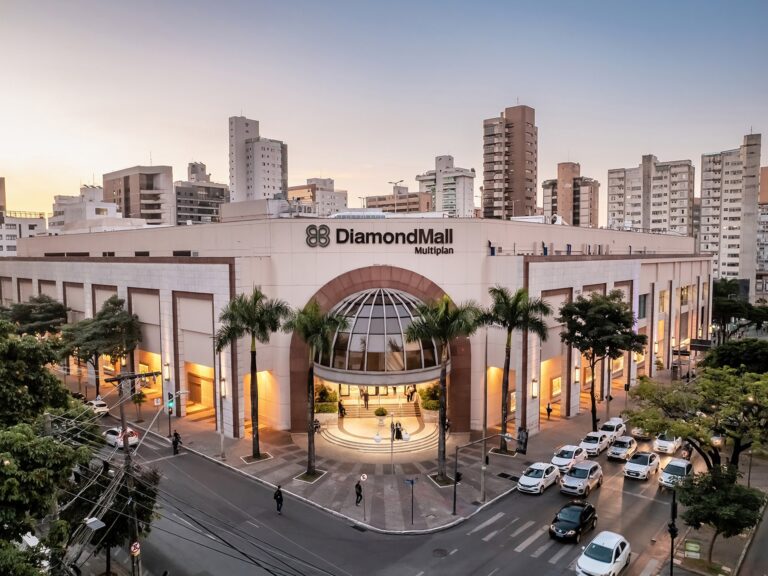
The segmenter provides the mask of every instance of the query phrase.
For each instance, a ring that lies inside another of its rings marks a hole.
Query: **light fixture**
[[[658,354],[659,350],[659,343],[660,342],[656,341],[654,343],[654,354]]]
[[[698,337],[701,338],[703,332],[701,327],[699,327],[698,332]]]
[[[531,392],[532,398],[538,398],[539,392],[539,383],[537,378],[533,377],[531,381]]]
[[[220,393],[222,398],[226,398],[227,394],[226,383],[226,379],[223,375],[220,378]]]
[[[124,367],[127,365],[127,356],[123,355],[122,357],[121,355],[120,362],[121,366]]]
[[[170,365],[167,361],[163,366],[163,377],[165,381],[169,381],[170,379]]]
[[[580,381],[580,368],[579,366],[575,366],[574,369],[574,381],[577,385]]]
[[[673,336],[671,339],[671,344],[673,348],[676,346],[676,338]]]

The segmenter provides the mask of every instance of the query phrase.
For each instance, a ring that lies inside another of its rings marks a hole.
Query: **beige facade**
[[[580,164],[571,162],[558,163],[558,178],[554,180],[548,180],[543,183],[543,207],[544,215],[550,219],[556,215],[561,216],[569,225],[584,227],[598,227],[599,183],[593,179],[580,176]]]
[[[136,166],[131,168],[108,173],[103,175],[103,187],[104,201],[116,203],[123,218],[141,218],[146,220],[148,225],[154,226],[161,225],[176,225],[176,205],[173,182],[172,170],[171,166]]]
[[[399,189],[388,195],[369,196],[365,198],[365,207],[371,209],[378,209],[386,212],[399,213],[422,212],[433,212],[432,195],[430,192],[409,192],[406,187],[395,187]]]
[[[759,202],[761,204],[768,204],[768,167],[760,167]]]
[[[333,179],[327,178],[312,178],[307,180],[307,184],[288,187],[287,198],[293,208],[301,208],[317,217],[324,218],[343,211],[347,208],[348,194],[346,190],[337,190]]]
[[[638,374],[654,374],[656,357],[668,368],[672,360],[672,349],[698,334],[708,337],[711,258],[694,254],[693,238],[482,219],[424,219],[394,218],[373,220],[303,219],[243,220],[225,223],[27,239],[20,242],[19,257],[0,262],[0,302],[17,302],[45,290],[70,307],[72,319],[90,317],[113,292],[127,301],[142,323],[142,343],[130,360],[132,367],[158,370],[168,364],[169,380],[162,383],[162,393],[183,391],[175,416],[183,417],[202,406],[212,411],[228,436],[246,436],[249,408],[249,344],[245,339],[223,353],[214,379],[211,337],[219,327],[219,313],[231,298],[256,286],[298,308],[315,298],[326,310],[358,292],[378,288],[397,289],[422,302],[446,294],[457,302],[470,300],[489,305],[488,289],[500,283],[513,291],[520,287],[558,307],[568,299],[597,290],[622,289],[638,317],[638,330],[647,334],[651,343],[644,354],[625,358],[611,366],[614,385],[634,384]],[[513,340],[512,391],[509,401],[517,423],[537,432],[546,403],[551,401],[565,417],[578,413],[586,380],[583,362],[558,339],[560,327],[551,319],[548,341],[516,333]],[[489,329],[487,372],[484,331],[453,347],[448,409],[454,432],[482,429],[484,380],[488,376],[488,423],[492,426],[500,421],[501,368],[504,363],[504,335]],[[259,417],[264,424],[300,433],[306,430],[306,349],[295,335],[275,332],[268,345],[259,345]],[[400,382],[398,373],[341,373],[325,370],[325,382],[343,392],[362,378]],[[607,369],[601,383],[605,394],[611,379]],[[370,339],[368,351],[379,344]]]
[[[507,108],[497,117],[483,120],[483,155],[484,169],[482,198],[484,218],[506,219],[516,216],[528,216],[536,214],[536,208],[538,141],[538,130],[535,124],[535,110],[528,106],[521,105]]]

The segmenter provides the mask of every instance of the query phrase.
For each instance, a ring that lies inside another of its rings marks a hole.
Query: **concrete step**
[[[364,442],[336,435],[326,427],[321,430],[320,435],[324,440],[333,445],[366,453],[387,454],[391,451],[395,453],[405,453],[418,451],[438,446],[438,435],[437,428],[433,427],[431,431],[427,435],[412,439],[408,441],[400,440],[395,440],[391,447],[390,445],[390,437],[385,434],[382,438],[381,443],[377,444],[371,439]]]
[[[385,406],[387,413],[387,419],[392,413],[395,418],[410,417],[419,417],[421,413],[418,403],[404,403],[401,405],[389,405]],[[361,406],[355,405],[345,406],[347,418],[376,418],[375,411],[378,406],[370,405],[368,409]]]

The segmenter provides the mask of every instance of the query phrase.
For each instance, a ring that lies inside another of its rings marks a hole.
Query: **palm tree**
[[[268,343],[271,333],[278,331],[283,320],[289,316],[290,308],[283,300],[269,299],[258,287],[254,287],[251,295],[239,294],[228,303],[222,311],[219,319],[222,324],[215,337],[215,346],[217,353],[228,345],[234,345],[238,339],[246,335],[250,336],[251,341],[250,352],[250,387],[252,434],[252,458],[261,459],[259,437],[258,414],[258,390],[256,344],[257,340],[264,344]]]
[[[345,330],[348,326],[348,319],[344,316],[333,312],[323,313],[317,301],[313,299],[301,309],[295,311],[285,323],[283,329],[287,332],[294,332],[306,343],[309,349],[309,364],[307,386],[307,393],[308,405],[307,409],[308,451],[307,470],[306,475],[311,477],[316,475],[315,464],[314,425],[313,427],[315,398],[314,381],[314,362],[316,358],[330,353],[332,336],[339,330]]]
[[[451,342],[457,338],[470,336],[477,330],[480,313],[479,308],[472,302],[454,305],[449,296],[445,295],[435,302],[419,305],[413,321],[406,329],[405,336],[408,342],[434,340],[438,347],[440,368],[438,467],[437,483],[447,483],[446,468],[446,453],[445,440],[447,408],[446,404],[447,392],[447,366],[449,358],[449,347]]]
[[[548,332],[544,317],[551,315],[552,310],[550,305],[538,298],[529,298],[527,290],[523,288],[519,289],[512,295],[506,287],[496,286],[489,289],[489,293],[492,299],[492,303],[489,309],[482,314],[481,322],[486,325],[496,325],[506,330],[505,357],[504,369],[502,378],[501,433],[500,452],[507,453],[507,443],[505,437],[507,433],[509,382],[509,372],[510,368],[512,335],[515,330],[533,333],[543,340],[547,340]]]

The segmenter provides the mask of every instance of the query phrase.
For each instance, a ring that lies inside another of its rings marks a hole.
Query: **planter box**
[[[338,424],[338,413],[316,413],[315,418],[322,424],[328,425],[331,424],[335,425]]]
[[[421,415],[424,422],[433,423],[437,423],[439,419],[439,411],[425,410],[422,406],[421,411]]]

